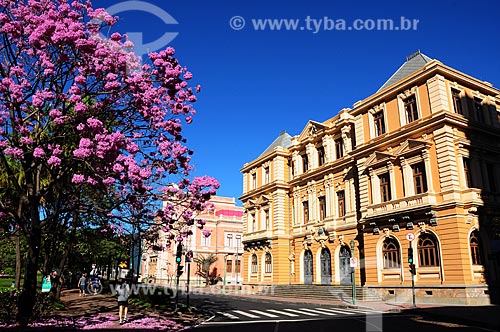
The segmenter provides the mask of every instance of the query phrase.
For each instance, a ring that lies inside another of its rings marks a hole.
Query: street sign
[[[411,242],[412,241],[416,238],[415,237],[414,233],[410,233],[412,232],[408,233],[406,236],[406,239]]]
[[[350,260],[350,267],[353,268],[357,268],[358,262],[357,258],[353,257],[351,257]]]

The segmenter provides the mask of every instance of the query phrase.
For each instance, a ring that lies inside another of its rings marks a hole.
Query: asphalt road
[[[318,332],[327,331],[357,331],[414,332],[466,331],[489,332],[493,331],[484,328],[457,323],[441,321],[437,319],[413,313],[383,313],[372,310],[354,309],[346,307],[338,307],[306,303],[281,302],[277,301],[252,299],[227,296],[203,295],[190,295],[191,304],[209,311],[213,314],[208,320],[199,326],[188,331],[221,332],[227,331],[232,332],[264,332],[295,331],[299,332],[310,331]],[[179,298],[180,302],[185,302],[185,298]]]

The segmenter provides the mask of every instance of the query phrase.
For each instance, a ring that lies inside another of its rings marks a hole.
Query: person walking
[[[100,277],[95,277],[92,282],[92,289],[93,295],[97,295],[99,291],[100,293],[101,287],[101,282],[99,278]]]
[[[78,286],[80,290],[80,292],[79,296],[85,296],[85,288],[86,280],[85,273],[82,273],[82,275],[79,280],[78,282]]]
[[[124,324],[127,320],[128,308],[128,298],[130,294],[130,288],[126,281],[126,279],[122,279],[122,283],[117,287],[116,291],[118,295],[119,316],[120,324],[120,325]]]

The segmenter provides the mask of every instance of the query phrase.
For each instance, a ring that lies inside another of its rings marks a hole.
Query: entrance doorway
[[[312,284],[313,280],[313,256],[311,251],[310,250],[306,250],[304,254],[304,284]]]
[[[323,248],[321,251],[320,261],[321,269],[321,283],[324,285],[330,285],[332,280],[331,269],[331,256],[330,252],[327,248]]]
[[[347,245],[343,245],[340,249],[339,256],[339,266],[340,284],[343,285],[347,285],[351,284],[351,272],[350,263],[351,253],[349,248]]]

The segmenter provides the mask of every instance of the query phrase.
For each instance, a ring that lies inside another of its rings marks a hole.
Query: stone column
[[[369,174],[371,182],[372,200],[372,204],[378,204],[381,202],[380,191],[380,181],[378,177],[374,172],[373,169],[369,169]]]
[[[432,171],[430,153],[427,149],[422,150],[423,159],[424,157],[425,172],[427,184],[428,192],[430,193],[434,193],[433,179],[432,175]]]
[[[314,144],[310,143],[306,145],[306,153],[308,157],[309,163],[309,167],[312,169],[317,168],[319,163],[318,160],[318,153],[316,148]]]
[[[345,204],[346,204],[345,208],[346,210],[346,214],[352,211],[351,208],[351,181],[353,180],[349,180],[345,182]]]
[[[323,144],[325,151],[325,162],[331,162],[335,160],[334,153],[334,145],[333,138],[329,135],[325,135],[322,139]]]
[[[393,163],[389,161],[390,162],[387,162],[389,172],[390,184],[391,200],[395,200],[397,197],[396,190],[396,185],[395,176],[394,167]]]
[[[409,197],[414,195],[414,187],[412,177],[412,173],[411,168],[408,164],[407,160],[403,157],[400,157],[400,161],[402,168],[403,175],[404,193],[405,197]]]
[[[332,215],[332,209],[331,202],[332,198],[331,193],[331,182],[325,179],[325,193],[326,213],[326,217],[328,217]]]

